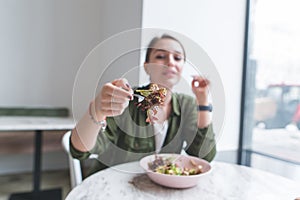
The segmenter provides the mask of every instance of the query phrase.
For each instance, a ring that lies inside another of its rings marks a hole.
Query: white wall
[[[240,99],[243,46],[243,39],[245,7],[245,0],[188,0],[184,1],[174,0],[125,0],[91,0],[87,1],[77,0],[29,0],[25,1],[13,0],[0,0],[0,85],[0,106],[65,106],[72,109],[72,90],[76,74],[84,59],[97,44],[122,31],[139,27],[147,28],[151,27],[169,29],[187,36],[199,44],[207,53],[217,67],[224,85],[226,97],[226,119],[224,129],[218,145],[218,150],[233,150],[237,148],[239,127]],[[105,70],[105,66],[99,65],[99,71],[103,72],[107,80],[118,76],[123,72],[115,70],[116,65],[124,64],[126,70],[138,65],[139,55],[135,54],[115,61],[111,70]],[[90,96],[83,91],[82,95],[85,99],[77,104],[80,113],[85,110]],[[138,80],[138,71],[133,71],[130,75],[133,86]],[[86,84],[81,85],[83,90],[88,89],[90,80],[86,75]],[[131,39],[119,45],[131,45]],[[116,52],[110,51],[110,56]],[[135,47],[140,41],[136,40]]]
[[[140,27],[141,21],[141,2],[138,0],[123,1],[117,0],[91,0],[87,1],[77,0],[28,0],[24,1],[14,0],[0,0],[0,23],[1,27],[0,48],[0,106],[65,106],[72,109],[72,91],[73,85],[77,71],[87,54],[99,43],[112,35],[124,30]],[[138,57],[137,59],[133,62],[138,63]],[[135,77],[137,80],[138,73]]]
[[[72,109],[72,95],[75,78],[80,67],[87,55],[100,43],[113,35],[126,30],[141,27],[142,0],[87,0],[28,0],[24,1],[14,0],[0,0],[0,106],[63,106]],[[5,159],[5,166],[0,165],[0,173],[32,170],[31,162],[23,163],[30,155],[5,155],[0,158]],[[91,96],[86,95],[85,91],[90,89],[89,85],[90,81],[90,74],[84,77],[83,90],[80,96],[85,96],[85,101],[77,102],[76,107],[79,113],[85,111]],[[64,155],[62,159],[49,153],[43,156],[50,159],[46,161],[55,164],[52,168],[47,163],[42,169],[50,169],[64,167],[65,163],[60,164],[61,160],[65,161],[64,154],[59,152]],[[122,63],[119,67],[139,65],[139,54],[134,54],[127,58],[121,59]],[[110,80],[119,75],[113,70],[107,70],[104,77]],[[114,48],[124,47],[131,45],[130,40],[117,44]],[[138,82],[138,72],[130,74],[131,82]],[[98,64],[99,71],[105,71],[105,65]],[[140,46],[139,36],[136,40],[136,46]],[[115,51],[109,51],[109,56],[115,55]]]
[[[219,143],[219,148],[226,149],[233,149],[237,148],[239,125],[240,99],[243,49],[243,39],[245,8],[245,0],[229,0],[225,1],[219,0],[189,0],[185,1],[173,0],[146,0],[142,1],[136,0],[124,1],[116,0],[86,1],[74,0],[54,1],[40,0],[29,0],[25,2],[16,0],[0,0],[0,22],[1,26],[0,49],[0,106],[33,106],[44,105],[72,107],[72,89],[76,74],[85,57],[97,44],[113,35],[122,31],[138,27],[148,28],[150,27],[168,29],[182,34],[198,43],[207,53],[217,68],[224,85],[226,97],[226,119],[222,137]],[[91,96],[83,94],[87,98],[77,105],[80,114],[86,108],[86,102]],[[106,71],[105,78],[110,79],[116,77],[116,70]],[[138,65],[136,59],[125,59],[127,67]],[[133,73],[131,79],[134,85],[138,77],[138,71]],[[105,66],[99,66],[100,70],[105,70]],[[89,88],[88,84],[82,88]],[[122,44],[129,45],[129,42]],[[137,59],[137,55],[132,56]]]
[[[238,146],[240,116],[241,83],[243,54],[244,28],[246,1],[244,0],[189,0],[184,1],[176,0],[144,0],[143,9],[143,28],[156,28],[169,29],[184,35],[198,43],[207,53],[215,65],[220,75],[224,85],[226,102],[225,106],[226,112],[226,117],[222,134],[218,142],[218,150],[236,150]]]
[[[1,42],[0,51],[0,65],[1,69],[0,88],[1,97],[0,102],[0,106],[65,106],[71,108],[71,97],[74,78],[77,70],[87,52],[100,41],[99,8],[101,4],[97,1],[90,1],[88,4],[83,1],[64,1],[30,0],[26,1],[10,0],[2,0],[0,3]]]

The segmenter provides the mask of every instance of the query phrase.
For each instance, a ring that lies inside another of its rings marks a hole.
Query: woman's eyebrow
[[[163,52],[170,52],[170,51],[163,49],[154,49],[153,52],[154,53],[162,51]],[[171,53],[175,53],[178,54],[183,55],[183,53],[179,51],[175,51]]]

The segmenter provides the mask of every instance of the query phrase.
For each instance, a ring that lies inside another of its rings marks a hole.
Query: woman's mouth
[[[169,70],[164,72],[163,71],[163,75],[168,76],[175,76],[176,74],[176,72]]]

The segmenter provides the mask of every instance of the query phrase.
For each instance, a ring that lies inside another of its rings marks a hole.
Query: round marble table
[[[193,200],[197,199],[206,200],[236,200],[269,200],[285,200],[293,200],[300,196],[300,183],[266,172],[256,169],[238,165],[220,162],[212,162],[212,172],[202,177],[197,186],[187,189],[173,189],[160,186],[152,182],[142,170],[139,166],[138,162],[134,162],[120,165],[114,168],[109,168],[99,172],[89,177],[71,191],[65,200],[116,200],[120,199],[125,200],[148,200],[152,199],[185,200]],[[131,173],[135,171],[138,173]]]

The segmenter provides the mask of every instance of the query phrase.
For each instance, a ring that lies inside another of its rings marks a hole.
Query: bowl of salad
[[[160,185],[172,188],[189,188],[197,185],[200,179],[211,171],[211,167],[210,163],[205,160],[193,156],[177,154],[156,154],[154,155],[150,155],[145,157],[140,160],[140,165],[146,172],[149,178],[154,182]]]

